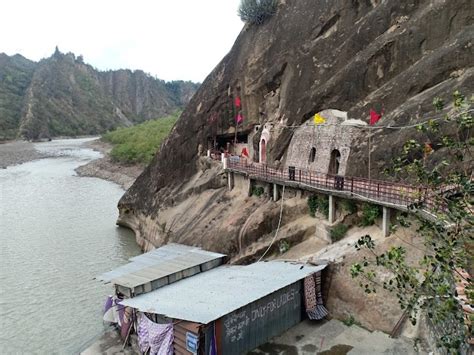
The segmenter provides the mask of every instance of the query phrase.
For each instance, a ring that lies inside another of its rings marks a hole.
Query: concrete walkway
[[[344,355],[401,354],[407,355],[416,354],[428,354],[425,352],[418,352],[414,349],[414,345],[413,341],[405,338],[395,339],[389,338],[387,334],[380,332],[370,332],[355,325],[349,327],[337,320],[317,322],[307,320],[292,328],[282,335],[275,338],[270,342],[249,353],[253,355],[259,355],[263,354],[270,355]]]

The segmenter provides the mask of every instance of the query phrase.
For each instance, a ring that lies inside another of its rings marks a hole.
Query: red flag
[[[241,106],[241,101],[240,97],[237,96],[235,99],[235,107],[240,108]]]
[[[379,121],[382,116],[382,112],[381,114],[376,113],[373,109],[370,109],[370,125],[374,125]]]
[[[243,116],[239,113],[236,118],[236,120],[237,124],[241,123],[243,120]]]

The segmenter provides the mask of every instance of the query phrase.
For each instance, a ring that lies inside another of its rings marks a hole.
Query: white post
[[[229,172],[227,173],[228,181],[228,188],[230,192],[233,189],[234,185],[234,174],[233,172]]]
[[[333,195],[329,195],[329,208],[328,219],[330,224],[334,223],[335,219],[335,199]]]
[[[207,157],[210,158],[211,158],[211,151],[209,148],[207,151]]]
[[[389,208],[384,206],[383,209],[382,228],[382,232],[384,237],[388,237],[390,233],[390,210]]]
[[[228,160],[229,158],[224,157],[224,154],[222,154],[222,159],[223,169],[227,169],[228,167]]]
[[[277,184],[273,184],[273,199],[274,201],[278,201],[279,197],[278,185]]]

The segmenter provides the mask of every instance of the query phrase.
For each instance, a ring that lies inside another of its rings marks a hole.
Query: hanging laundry
[[[309,319],[314,320],[318,320],[322,319],[328,315],[328,310],[324,307],[323,302],[321,288],[321,274],[322,273],[318,272],[308,276],[304,280],[304,284],[305,306],[307,315]]]
[[[383,110],[379,115],[375,110],[371,109],[370,110],[370,120],[369,124],[372,125],[374,125],[379,121],[383,114]]]
[[[126,340],[127,337],[129,333],[131,326],[133,325],[132,320],[132,308],[130,307],[124,307],[123,310],[120,321],[121,325],[120,331],[122,340]]]
[[[236,108],[240,108],[241,106],[241,100],[239,96],[238,95],[235,99],[235,106]]]
[[[314,115],[314,123],[315,125],[324,124],[326,121],[326,119],[317,113],[317,114]]]
[[[244,147],[241,152],[241,156],[248,158],[249,158],[249,154],[247,149],[248,148]]]
[[[173,332],[173,323],[165,324],[160,324],[153,322],[142,313],[141,313],[138,319],[138,340],[140,351],[145,354],[149,350],[149,355],[173,355],[173,341],[174,337]]]
[[[121,323],[121,319],[120,312],[123,312],[123,306],[119,305],[118,302],[122,300],[120,299],[115,296],[108,296],[104,308],[103,320],[106,322],[118,324],[120,327]]]
[[[212,327],[212,335],[209,348],[209,355],[218,355],[217,350],[217,345],[215,328],[215,324],[213,324]]]
[[[238,124],[240,124],[244,120],[242,115],[240,114],[242,113],[239,113],[236,118],[237,125]]]

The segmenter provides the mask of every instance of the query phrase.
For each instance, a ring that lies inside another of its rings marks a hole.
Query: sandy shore
[[[99,151],[104,155],[104,157],[93,161],[76,169],[79,176],[95,177],[114,182],[120,185],[125,189],[129,188],[144,169],[144,166],[119,164],[111,161],[109,157],[109,153],[112,148],[110,144],[103,142],[98,139],[85,144],[86,147]]]
[[[9,166],[15,165],[42,158],[46,157],[45,155],[40,153],[34,148],[34,144],[29,142],[23,141],[13,141],[9,142],[0,144],[0,169],[4,169]]]

